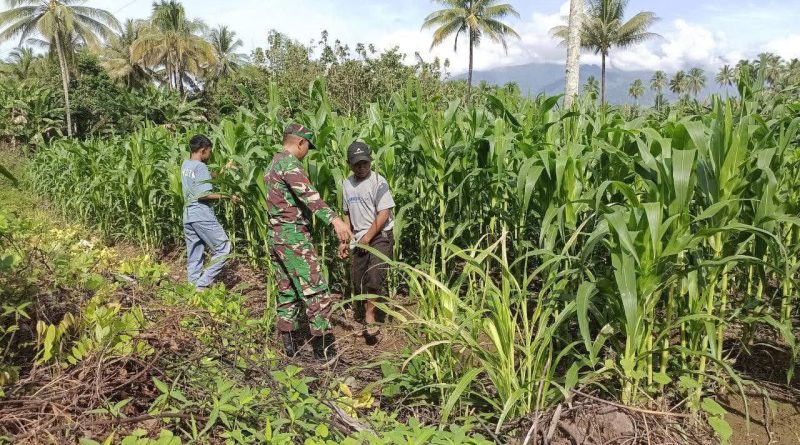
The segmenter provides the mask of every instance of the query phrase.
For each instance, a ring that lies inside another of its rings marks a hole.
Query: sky
[[[653,11],[660,19],[651,29],[661,37],[628,49],[612,49],[609,70],[663,70],[671,72],[696,66],[713,70],[725,64],[734,64],[742,58],[753,58],[760,52],[771,51],[787,59],[800,57],[800,0],[629,0],[626,19],[641,11]],[[354,48],[357,42],[372,43],[380,50],[397,46],[408,55],[407,62],[412,63],[416,51],[429,62],[434,57],[449,58],[453,75],[466,71],[468,61],[467,46],[459,44],[458,51],[454,53],[452,40],[430,50],[432,31],[419,29],[425,17],[440,6],[432,0],[283,0],[183,0],[188,16],[204,20],[210,26],[224,24],[235,30],[243,41],[247,54],[256,47],[265,45],[268,29],[274,29],[304,43],[319,39],[322,29],[328,30],[331,41],[338,39]],[[539,62],[564,63],[566,50],[548,33],[551,28],[565,22],[568,11],[568,0],[507,0],[518,10],[520,18],[511,18],[507,21],[522,37],[509,40],[507,52],[498,44],[485,39],[475,53],[475,69]],[[152,0],[87,0],[84,5],[109,10],[120,19],[148,17],[152,6]],[[581,62],[599,64],[599,55],[583,53]],[[0,45],[0,57],[5,57],[16,42],[7,42]]]

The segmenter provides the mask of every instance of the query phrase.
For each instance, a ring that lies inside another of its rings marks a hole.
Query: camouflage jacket
[[[264,177],[266,186],[269,224],[273,228],[284,224],[307,225],[311,223],[299,204],[301,204],[326,224],[330,224],[338,215],[322,200],[319,193],[310,182],[299,160],[294,156],[282,151],[275,155]]]

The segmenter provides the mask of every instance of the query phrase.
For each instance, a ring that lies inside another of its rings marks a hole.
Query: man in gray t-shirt
[[[183,162],[181,168],[184,202],[183,223],[187,249],[187,271],[188,281],[202,291],[209,287],[220,272],[231,249],[229,240],[224,230],[216,218],[211,205],[215,200],[230,199],[235,203],[239,200],[234,196],[224,196],[214,192],[211,183],[212,176],[206,164],[211,156],[212,143],[205,135],[196,135],[190,140],[191,157]],[[203,269],[206,247],[212,254],[208,268]]]
[[[354,142],[348,149],[348,162],[353,174],[343,181],[343,206],[357,242],[353,252],[351,275],[353,282],[353,291],[356,295],[367,294],[386,296],[387,264],[377,256],[357,246],[367,245],[375,249],[387,257],[392,258],[394,240],[392,230],[394,224],[392,210],[395,206],[387,181],[379,174],[371,170],[371,153],[369,147],[361,142]],[[368,299],[365,303],[365,317],[367,325],[364,334],[368,343],[375,343],[379,330],[376,323],[376,306]],[[341,245],[340,256],[347,257],[347,245]]]

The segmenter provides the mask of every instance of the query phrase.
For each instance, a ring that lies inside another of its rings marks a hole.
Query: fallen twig
[[[355,419],[345,412],[339,406],[334,403],[326,401],[321,402],[331,409],[335,418],[339,422],[333,422],[332,424],[343,433],[346,434],[350,434],[356,432],[361,432],[366,431],[375,434],[375,431],[371,428]]]
[[[598,402],[607,404],[618,408],[640,413],[663,416],[686,418],[692,418],[691,414],[669,412],[644,409],[628,406],[614,402],[590,395],[574,389],[570,390],[576,394],[581,396]]]
[[[174,413],[162,413],[160,414],[148,414],[131,417],[121,418],[83,423],[81,425],[82,427],[112,425],[118,425],[142,422],[143,421],[158,419],[177,418],[185,420],[193,420],[203,421],[207,420],[207,417],[195,415],[196,414]]]

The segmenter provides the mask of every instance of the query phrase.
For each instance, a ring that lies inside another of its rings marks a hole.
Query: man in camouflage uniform
[[[347,242],[353,237],[349,227],[322,199],[305,174],[301,162],[310,149],[314,149],[312,131],[298,124],[291,124],[285,130],[283,136],[283,150],[274,156],[264,178],[266,184],[269,221],[269,242],[272,264],[276,274],[278,290],[277,304],[278,330],[281,334],[286,355],[292,356],[296,353],[295,332],[299,329],[298,316],[303,304],[309,321],[314,355],[317,359],[325,360],[336,355],[335,339],[330,329],[329,315],[332,303],[327,282],[323,276],[311,238],[310,229],[310,212],[325,224],[332,225],[340,242]]]

